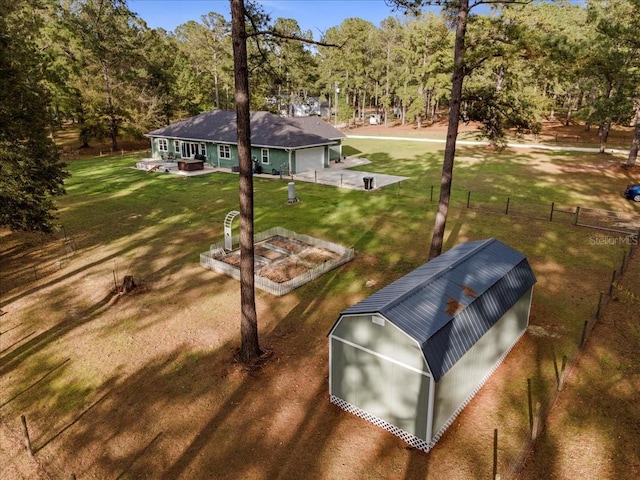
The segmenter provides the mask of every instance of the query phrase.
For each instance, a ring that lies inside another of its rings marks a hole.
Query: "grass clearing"
[[[465,208],[466,193],[500,202],[508,195],[545,208],[551,202],[633,211],[634,206],[620,198],[619,186],[633,173],[618,171],[611,157],[520,151],[499,153],[468,147],[461,149],[454,180],[455,202],[449,216],[445,249],[463,241],[494,237],[526,253],[538,278],[531,315],[532,328],[428,455],[408,449],[399,439],[328,404],[326,334],[341,310],[426,262],[436,206],[430,199],[430,187],[439,183],[442,146],[438,144],[350,139],[344,153],[367,156],[372,162],[366,170],[411,177],[407,182],[368,192],[297,182],[298,204],[287,205],[287,180],[255,178],[255,232],[278,226],[355,248],[355,260],[280,298],[256,291],[261,342],[275,351],[274,359],[260,372],[248,372],[231,362],[239,338],[239,286],[236,281],[198,266],[198,254],[223,237],[223,217],[238,208],[237,175],[221,173],[192,177],[152,174],[131,169],[136,156],[98,157],[71,161],[67,195],[59,200],[61,229],[54,240],[3,232],[0,238],[2,331],[0,417],[3,427],[19,435],[19,415],[28,415],[38,460],[54,478],[85,478],[211,478],[298,478],[302,470],[307,478],[486,478],[492,470],[493,428],[500,429],[499,471],[505,471],[520,451],[528,432],[526,381],[530,377],[537,401],[552,397],[555,380],[553,360],[575,355],[585,321],[593,316],[600,295],[623,256],[624,245],[593,244],[593,231],[562,221],[548,221]],[[604,430],[607,422],[571,403],[561,431],[551,429],[540,445],[543,451],[558,451],[558,435]],[[620,372],[637,367],[609,350],[593,359],[599,371],[610,376],[615,395],[625,402],[634,395]],[[629,436],[618,438],[601,433],[600,462],[613,452],[625,452]],[[112,297],[114,278],[120,280],[131,273],[142,286],[131,295]],[[552,454],[549,461],[533,465],[563,479],[565,461]],[[571,387],[586,392],[592,379],[588,375]],[[75,255],[64,251],[64,235],[74,240]],[[632,427],[638,417],[630,411],[622,418]],[[634,299],[620,294],[615,306]],[[634,453],[615,453],[633,463]],[[640,292],[640,286],[624,284],[627,291]]]

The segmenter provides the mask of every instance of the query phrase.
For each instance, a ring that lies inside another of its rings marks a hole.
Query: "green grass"
[[[255,231],[259,232],[275,225],[337,241],[391,261],[399,262],[397,251],[415,259],[410,265],[425,257],[436,207],[442,155],[441,144],[350,139],[345,147],[345,153],[366,156],[372,164],[360,168],[375,172],[406,176],[409,180],[370,193],[299,182],[296,187],[300,203],[290,205],[286,204],[288,180],[254,178]],[[237,176],[223,173],[190,177],[181,177],[138,171],[131,168],[136,158],[131,156],[116,156],[74,161],[69,164],[71,176],[67,183],[67,195],[59,200],[60,221],[68,233],[81,234],[83,244],[108,243],[129,238],[136,245],[135,235],[143,229],[153,230],[155,239],[141,238],[139,242],[166,243],[172,231],[203,231],[210,236],[202,246],[221,240],[223,219],[228,212],[239,208]],[[456,229],[456,218],[465,216],[463,207],[470,197],[472,206],[493,205],[500,212],[508,197],[513,208],[529,206],[539,211],[539,218],[546,218],[551,203],[569,206],[584,205],[586,193],[590,190],[596,191],[595,198],[587,205],[615,210],[617,206],[628,208],[628,204],[612,196],[613,201],[598,193],[615,192],[620,182],[603,176],[599,170],[576,173],[570,171],[578,162],[598,162],[598,157],[588,158],[570,154],[562,155],[522,154],[486,152],[481,149],[461,148],[455,169],[452,196],[453,206],[448,227]],[[526,226],[529,221],[495,214],[481,225],[482,234],[476,229],[475,236],[515,236],[514,222]],[[541,222],[541,237],[536,238],[532,250],[549,250],[560,236],[566,237],[568,232],[552,233],[560,227],[555,223]],[[557,173],[547,173],[539,168],[541,157]],[[584,240],[564,240],[579,246]],[[558,248],[557,255],[564,255],[566,251]],[[545,240],[546,233],[556,240]],[[572,235],[583,235],[584,231],[579,230]],[[566,263],[579,254],[562,260]]]
[[[300,182],[295,186],[301,202],[292,205],[286,204],[288,180],[254,178],[255,231],[259,232],[276,225],[350,246],[377,259],[376,270],[389,273],[379,280],[383,285],[426,261],[436,207],[442,149],[440,144],[373,140],[349,139],[344,148],[346,154],[365,156],[373,162],[362,169],[410,177],[407,181],[372,192],[357,191]],[[578,162],[598,162],[598,158],[564,154],[488,153],[482,149],[460,148],[454,178],[453,204],[449,218],[445,249],[465,239],[495,237],[527,253],[533,262],[554,263],[559,279],[573,271],[582,270],[596,278],[608,276],[621,254],[620,250],[589,245],[590,230],[573,227],[567,222],[552,222],[466,209],[467,191],[471,191],[472,204],[495,204],[499,212],[508,196],[514,206],[520,204],[532,205],[541,212],[539,218],[545,218],[550,204],[577,205],[583,201],[588,186],[596,185],[596,191],[614,190],[617,186],[615,179],[603,177],[600,168],[577,173],[572,170]],[[67,183],[68,195],[60,200],[60,220],[66,231],[79,236],[80,247],[123,242],[123,250],[164,249],[171,244],[172,232],[192,233],[195,242],[190,255],[176,254],[176,265],[193,261],[194,254],[221,240],[225,214],[238,208],[237,176],[225,173],[188,177],[143,172],[132,169],[135,156],[113,156],[70,162],[71,177]],[[572,297],[559,296],[555,301],[560,316],[575,312]],[[340,287],[367,272],[349,270]],[[593,203],[613,209],[615,205],[597,198]],[[579,314],[584,317],[595,305],[590,306]],[[606,287],[604,280],[595,287],[599,290]]]
[[[134,351],[139,334],[146,329],[164,334],[158,326],[166,310],[184,320],[184,330],[189,330],[191,310],[199,307],[183,297],[196,290],[200,302],[222,302],[229,300],[221,294],[233,281],[203,274],[197,267],[199,253],[223,239],[223,221],[228,212],[239,208],[237,175],[225,173],[186,177],[133,170],[136,157],[119,155],[70,161],[66,195],[58,200],[60,225],[75,239],[81,261],[70,260],[68,278],[86,273],[98,292],[88,299],[79,292],[61,289],[48,302],[52,313],[43,321],[54,325],[50,343],[22,367],[27,378],[38,379],[72,355],[62,348],[63,341],[84,345],[85,356]],[[600,292],[605,289],[624,252],[619,246],[595,245],[589,240],[595,231],[573,226],[570,222],[535,219],[465,207],[468,190],[476,203],[502,205],[507,196],[516,204],[529,204],[546,213],[549,204],[602,206],[616,211],[616,193],[624,177],[607,166],[608,159],[597,156],[567,154],[496,152],[464,147],[459,150],[454,177],[453,204],[448,216],[445,250],[465,241],[494,237],[526,254],[539,281],[534,290],[531,323],[551,335],[542,337],[528,335],[518,368],[506,373],[501,397],[496,397],[505,426],[516,433],[503,439],[502,449],[516,453],[528,424],[523,416],[527,378],[532,378],[536,399],[550,397],[555,380],[552,360],[574,356],[585,321],[593,318]],[[274,341],[291,335],[292,343],[305,341],[295,362],[317,354],[319,347],[342,305],[360,299],[428,261],[442,159],[442,144],[348,139],[343,153],[365,156],[373,163],[360,169],[409,177],[407,181],[369,192],[296,182],[299,203],[287,204],[288,179],[254,178],[255,233],[278,226],[355,248],[357,259],[289,294],[283,301],[258,291],[259,304],[266,306],[261,319]],[[50,375],[49,404],[36,398],[42,388],[40,383],[9,404],[12,413],[37,407],[70,421],[110,388],[105,378],[116,384],[128,375],[154,378],[164,362],[147,372],[134,362],[123,362],[115,372],[64,365]],[[98,328],[101,305],[94,306],[103,288],[111,283],[111,269],[135,269],[136,279],[156,281],[155,291],[129,297],[124,305],[113,308],[114,320]],[[180,368],[212,361],[226,340],[209,332],[211,344],[174,347],[179,350]],[[218,319],[212,303],[207,322],[237,322],[235,318]],[[30,285],[21,285],[4,297],[18,298]],[[37,304],[22,312],[26,317],[37,317]],[[9,387],[21,392],[20,380],[15,375]],[[374,290],[365,286],[370,279],[376,281]],[[319,321],[317,309],[327,309]],[[9,366],[17,368],[21,355]],[[436,195],[431,199],[431,187],[436,185]],[[66,297],[79,297],[76,305]],[[319,323],[308,326],[307,317]],[[231,388],[221,380],[221,390]]]

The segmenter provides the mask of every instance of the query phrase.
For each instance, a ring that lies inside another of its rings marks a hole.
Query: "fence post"
[[[468,191],[467,200],[467,208],[471,207],[470,206],[470,199],[471,193],[472,192]]]
[[[433,202],[433,197],[434,187],[435,186],[431,185],[430,194],[430,202]]]
[[[551,210],[549,220],[551,223],[553,220],[554,210],[555,204],[553,201],[551,205]]]
[[[536,402],[535,409],[536,415],[535,413],[532,431],[532,440],[535,440],[537,438],[539,430],[540,430],[541,414],[541,404],[540,402]]]
[[[567,356],[563,355],[561,368],[560,373],[560,381],[559,390],[562,390],[565,378],[565,372],[567,361]]]
[[[21,415],[21,419],[25,441],[25,445],[28,453],[32,456],[33,456],[33,452],[29,434],[28,430],[27,421],[25,415]]]
[[[507,216],[509,212],[510,198],[510,197],[507,197],[506,209],[505,213]]]
[[[584,346],[586,339],[587,330],[588,326],[588,321],[585,321],[584,323],[581,340],[580,343],[580,348],[582,348]]]
[[[580,208],[581,207],[577,206],[575,212],[574,221],[574,225],[577,225],[578,223]]]
[[[498,457],[497,459],[498,453],[498,429],[494,429],[493,453],[493,475],[492,480],[496,480],[499,478],[498,473],[497,463]]]
[[[611,282],[610,283],[608,295],[611,297],[614,286],[617,273],[617,272],[615,269],[612,274]]]
[[[623,251],[623,255],[620,269],[621,275],[624,274],[626,267],[626,251]]]
[[[596,319],[599,320],[600,320],[601,311],[603,296],[604,296],[604,292],[600,292],[600,293],[597,310],[596,313]]]
[[[533,408],[532,399],[531,384],[531,380],[529,377],[527,380],[528,408],[529,416],[529,418],[530,434],[533,439]]]

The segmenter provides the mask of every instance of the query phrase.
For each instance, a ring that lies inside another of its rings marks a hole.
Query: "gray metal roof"
[[[346,137],[343,133],[318,117],[298,118],[283,118],[268,112],[251,112],[250,126],[251,130],[251,142],[253,146],[262,147],[289,148],[300,148],[332,144],[338,140]],[[146,136],[185,140],[233,144],[237,144],[236,121],[236,112],[231,110],[212,110],[155,130],[146,134]]]
[[[536,282],[535,276],[525,256],[521,253],[495,239],[460,244],[378,291],[367,298],[343,311],[340,316],[379,313],[419,343],[436,381],[498,321]]]

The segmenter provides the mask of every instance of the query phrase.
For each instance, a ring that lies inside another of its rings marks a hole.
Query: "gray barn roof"
[[[299,148],[332,144],[337,140],[345,138],[344,134],[318,117],[298,118],[283,118],[267,112],[251,112],[250,124],[251,130],[251,142],[253,146],[262,147],[289,148]],[[233,144],[237,144],[236,121],[236,112],[229,110],[213,110],[158,129],[146,134],[146,136],[185,140]]]
[[[367,298],[343,311],[340,316],[379,313],[419,343],[436,382],[507,312],[536,282],[535,276],[523,254],[494,239],[460,244],[378,291]]]

